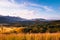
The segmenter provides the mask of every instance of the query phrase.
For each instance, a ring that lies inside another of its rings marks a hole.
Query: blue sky
[[[60,0],[0,0],[0,15],[9,16],[15,16],[24,18],[29,19],[39,18],[50,19],[60,19]]]

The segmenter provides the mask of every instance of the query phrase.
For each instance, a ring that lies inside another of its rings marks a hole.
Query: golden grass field
[[[20,31],[24,28],[19,27],[21,28],[11,27],[13,28],[9,27],[11,28],[3,27],[3,31],[0,27],[0,40],[60,40],[60,33],[24,33],[26,34],[22,33],[20,33],[18,32],[22,32]],[[10,33],[14,31],[17,31],[18,33]]]
[[[25,34],[23,33],[13,34],[15,33],[11,34],[0,34],[0,40],[60,40],[60,33],[35,33],[37,34],[32,33],[28,34],[30,33]]]

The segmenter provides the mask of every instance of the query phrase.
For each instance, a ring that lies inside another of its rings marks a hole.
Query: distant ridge
[[[60,22],[60,20],[49,20],[41,18],[31,19],[30,20],[19,17],[15,17],[9,16],[0,16],[0,23],[12,23],[19,22],[24,24],[28,23],[26,24],[31,23],[29,24],[34,23],[37,21],[41,23],[44,22],[51,22],[55,21]]]
[[[27,20],[19,17],[17,17],[5,16],[0,16],[0,23],[6,23],[13,22],[22,21]]]

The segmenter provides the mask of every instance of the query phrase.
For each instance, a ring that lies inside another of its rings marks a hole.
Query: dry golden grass
[[[31,34],[27,33],[25,34],[23,33],[18,33],[20,32],[21,32],[21,30],[25,29],[21,27],[20,28],[14,27],[9,27],[11,28],[5,27],[3,27],[3,31],[0,27],[0,40],[60,40],[60,33],[29,33]],[[14,31],[19,32],[17,33],[10,33],[12,32]],[[6,34],[3,34],[4,33]],[[8,34],[9,33],[11,34]]]
[[[4,28],[0,27],[0,33],[7,33],[18,32],[16,33],[23,32],[21,31],[25,28],[23,27],[2,27]]]
[[[34,34],[35,33],[28,34],[30,33],[25,34],[23,33],[20,33],[16,34],[0,34],[0,40],[60,40],[60,33],[40,33]]]

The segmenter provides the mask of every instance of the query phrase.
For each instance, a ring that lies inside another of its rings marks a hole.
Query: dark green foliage
[[[40,21],[42,22],[38,21],[36,21],[32,24],[29,20],[29,22],[25,22],[24,20],[23,24],[19,22],[15,23],[12,23],[11,26],[18,27],[25,27],[27,28],[23,29],[23,32],[26,33],[47,33],[45,32],[53,33],[60,32],[60,21],[57,21],[45,22]],[[9,25],[9,27],[10,27],[10,26]],[[14,32],[15,32],[15,31],[14,30]]]
[[[33,29],[29,28],[25,28],[24,31],[24,33],[27,33],[31,31]]]

